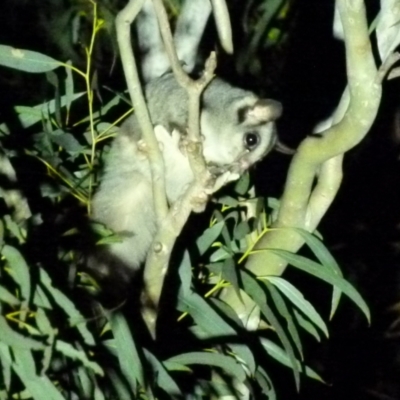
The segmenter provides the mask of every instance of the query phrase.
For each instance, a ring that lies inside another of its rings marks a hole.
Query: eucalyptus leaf
[[[39,350],[43,350],[46,346],[42,343],[29,337],[26,337],[11,328],[8,324],[6,319],[0,314],[0,340],[14,349],[17,348]]]
[[[248,191],[250,187],[250,176],[247,170],[245,173],[241,175],[240,179],[236,182],[235,187],[234,189],[236,193],[242,196],[246,194]]]
[[[244,291],[250,296],[260,309],[266,319],[274,328],[290,359],[297,389],[299,390],[300,380],[299,370],[293,348],[286,334],[279,321],[267,303],[267,299],[264,291],[256,280],[246,271],[241,271],[241,277],[243,284]]]
[[[11,370],[12,359],[10,349],[8,345],[0,341],[0,361],[2,376],[2,382],[8,392],[10,391],[11,384],[12,380],[12,368]]]
[[[65,150],[70,153],[78,153],[82,151],[83,147],[73,135],[69,133],[62,133],[60,134],[53,134],[51,137],[54,142]]]
[[[292,369],[291,361],[286,352],[280,347],[273,342],[264,338],[260,339],[262,345],[268,353],[269,355],[282,364]],[[296,359],[297,366],[298,364],[298,369],[305,373],[305,375],[311,378],[319,381],[324,382],[322,378],[314,371],[310,367],[305,366],[301,369],[301,363]]]
[[[231,326],[222,318],[218,314],[202,297],[195,293],[191,293],[185,297],[180,293],[178,300],[178,309],[184,312],[188,312],[199,326],[212,337],[229,337],[236,338],[238,335],[234,328]],[[243,345],[230,343],[229,345],[234,353],[244,362],[245,362],[251,373],[254,373],[255,369],[255,362],[254,357],[248,347]]]
[[[27,264],[18,249],[9,245],[4,245],[1,251],[2,255],[7,259],[8,264],[12,271],[11,277],[19,284],[22,298],[26,300],[30,299],[31,289],[31,279],[28,265]]]
[[[87,345],[94,345],[95,341],[92,333],[88,330],[86,320],[84,316],[80,313],[72,301],[64,294],[58,289],[53,287],[49,276],[46,271],[42,268],[40,268],[39,273],[41,282],[47,290],[51,295],[60,308],[69,316],[70,325],[76,327]]]
[[[295,345],[300,355],[302,360],[304,358],[302,345],[301,341],[296,325],[294,324],[293,317],[286,304],[282,296],[276,288],[268,282],[266,282],[266,286],[269,292],[274,303],[276,308],[280,314],[286,321],[288,330],[290,334],[292,341]]]
[[[98,385],[96,381],[94,381],[94,389],[93,400],[106,400],[105,396],[103,392]]]
[[[319,334],[314,324],[313,324],[307,319],[298,311],[294,308],[293,313],[295,318],[298,324],[299,325],[319,342],[321,341],[320,335]]]
[[[127,389],[126,382],[113,370],[108,370],[107,373],[108,378],[110,379],[113,387],[117,395],[116,399],[130,399],[131,395],[128,388]]]
[[[246,378],[246,375],[241,365],[232,357],[217,353],[207,352],[193,352],[191,353],[186,353],[169,358],[167,361],[174,362],[185,365],[204,365],[220,367],[222,369],[240,382],[244,382]]]
[[[227,259],[228,258],[232,257],[233,254],[232,253],[228,248],[224,247],[220,247],[210,256],[210,260],[211,262],[215,262]]]
[[[70,61],[69,60],[66,64],[65,71],[66,72],[64,84],[65,86],[65,104],[67,111],[67,113],[69,113],[73,99],[74,91],[74,83],[71,66],[72,65]]]
[[[178,271],[181,283],[181,288],[183,296],[185,296],[189,294],[191,290],[192,274],[190,256],[187,250],[186,250],[183,257],[181,264],[179,267]]]
[[[302,236],[306,243],[320,262],[321,264],[330,269],[340,277],[343,277],[342,271],[334,258],[326,247],[321,240],[312,234],[307,231],[303,229],[297,228],[290,228],[297,232],[301,236]],[[341,292],[338,288],[334,286],[333,290],[332,303],[330,317],[332,318],[338,306],[341,296]]]
[[[16,306],[20,304],[20,300],[18,299],[4,287],[1,284],[0,286],[0,301],[8,304],[14,306]]]
[[[217,203],[221,204],[225,206],[233,207],[237,207],[240,203],[238,200],[230,196],[222,196],[216,199]]]
[[[234,232],[234,237],[236,240],[240,240],[246,237],[250,232],[251,231],[249,225],[248,221],[244,220],[245,221],[242,221],[235,227]]]
[[[80,350],[75,348],[69,343],[57,339],[55,349],[64,355],[69,358],[74,360],[78,360],[87,368],[91,370],[95,373],[101,376],[105,376],[104,375],[103,369],[95,362],[89,360],[83,349]]]
[[[35,362],[32,353],[28,350],[14,349],[13,354],[14,352],[15,363],[13,364],[13,368],[32,397],[36,400],[64,400],[64,398],[47,376],[37,376],[35,369]]]
[[[264,369],[260,366],[257,369],[255,376],[256,381],[257,381],[261,388],[263,393],[267,396],[269,400],[276,400],[277,398],[275,390],[271,379]]]
[[[154,376],[156,376],[158,386],[166,392],[170,396],[183,396],[181,391],[176,383],[168,373],[164,365],[151,353],[148,350],[144,349],[144,353],[146,358],[152,367]]]
[[[200,255],[202,255],[207,251],[220,235],[223,228],[225,224],[225,221],[220,221],[204,231],[202,235],[198,238],[196,242]]]
[[[41,121],[46,115],[50,115],[54,113],[56,109],[56,103],[54,99],[45,103],[37,105],[33,107],[17,106],[14,108],[18,115],[19,120],[23,128],[27,128]],[[67,97],[63,95],[60,99],[60,104],[63,108],[67,103]],[[73,101],[79,98],[86,93],[81,92],[73,94],[72,101]]]
[[[240,299],[240,288],[238,274],[236,264],[233,258],[226,258],[228,259],[224,260],[222,271],[222,279],[230,283],[239,297]]]
[[[0,45],[0,65],[31,73],[41,73],[53,70],[57,68],[61,65],[61,62],[43,54],[33,51],[20,49],[5,45]]]
[[[319,278],[334,286],[336,286],[352,300],[360,309],[365,315],[369,323],[370,321],[370,312],[368,306],[360,295],[352,285],[344,279],[338,276],[325,268],[320,264],[317,263],[302,256],[284,250],[272,249],[270,251],[279,256],[293,266],[301,270]]]
[[[129,327],[124,317],[121,313],[117,312],[109,315],[108,320],[109,321],[114,338],[115,348],[119,362],[120,367],[123,374],[130,386],[132,393],[136,394],[138,382],[144,388],[144,373],[141,361]]]
[[[274,285],[300,310],[318,327],[319,327],[326,337],[329,337],[328,329],[325,323],[321,317],[310,302],[305,299],[302,293],[289,282],[279,277],[275,277],[271,276],[266,278],[266,280]]]

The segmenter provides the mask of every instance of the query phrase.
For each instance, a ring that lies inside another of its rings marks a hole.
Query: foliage
[[[74,275],[59,286],[52,281],[44,245],[36,256],[30,252],[45,215],[36,214],[29,218],[17,219],[11,209],[1,218],[0,351],[1,375],[0,398],[66,399],[159,398],[166,394],[171,398],[200,398],[211,393],[217,396],[234,395],[247,386],[252,387],[256,397],[277,398],[270,373],[270,358],[292,369],[296,386],[300,388],[300,374],[322,381],[317,373],[303,364],[302,330],[320,341],[322,335],[328,338],[328,328],[317,310],[296,287],[281,277],[267,276],[255,277],[241,267],[252,250],[252,243],[268,231],[276,204],[271,200],[268,207],[263,200],[251,196],[250,180],[246,174],[236,185],[234,195],[220,197],[212,215],[209,226],[197,239],[196,248],[185,251],[178,270],[180,284],[175,287],[176,309],[170,311],[167,338],[160,335],[158,341],[162,344],[172,340],[168,335],[176,329],[184,332],[185,345],[168,352],[149,342],[120,310],[105,311],[92,297],[88,312],[76,291],[67,286],[84,284],[84,276],[75,273],[79,255],[67,239],[74,235],[79,243],[90,230],[82,231],[73,219],[62,226],[62,233],[57,237],[55,263],[67,267],[64,276]],[[90,63],[96,36],[102,25],[94,10],[94,27],[87,53],[87,69],[83,71],[39,53],[0,46],[0,64],[32,73],[47,73],[48,80],[55,88],[55,99],[33,107],[14,107],[22,128],[33,132],[33,145],[25,150],[31,156],[42,162],[52,180],[39,183],[42,198],[61,214],[66,202],[84,213],[83,205],[90,216],[90,202],[97,183],[99,167],[107,151],[107,144],[116,131],[115,127],[126,115],[114,120],[110,115],[125,97],[119,93],[104,104],[96,100],[97,85]],[[291,265],[330,284],[333,288],[330,318],[334,315],[342,293],[349,297],[369,319],[368,307],[358,293],[343,277],[339,267],[319,238],[299,229],[296,233],[304,238],[313,255],[313,259],[276,249],[272,251],[289,261]],[[238,317],[238,312],[218,296],[227,286],[233,286],[244,303],[250,297],[261,311],[260,322],[261,329],[254,331]],[[100,244],[116,238],[103,227],[96,225],[92,234]],[[0,126],[3,140],[13,133],[13,128],[5,123]],[[83,79],[85,92],[76,91],[75,79]],[[82,117],[78,111],[88,108]]]

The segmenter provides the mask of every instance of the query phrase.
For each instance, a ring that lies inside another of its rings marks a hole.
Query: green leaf
[[[167,361],[163,361],[163,364],[165,368],[169,371],[178,371],[183,372],[181,371],[187,372],[191,372],[192,370],[188,367],[182,364],[177,363],[175,362]]]
[[[122,373],[129,384],[133,393],[136,394],[137,388],[137,381],[144,388],[144,380],[142,364],[131,333],[124,317],[121,313],[117,312],[109,315],[108,319],[114,338],[115,348]]]
[[[16,106],[15,110],[18,114],[19,120],[23,128],[27,128],[43,120],[44,116],[50,115],[54,113],[56,109],[56,103],[54,99],[45,103],[37,105],[33,107],[21,106]],[[86,93],[80,92],[82,93],[75,93],[73,96],[73,101],[81,97]],[[66,105],[67,101],[66,96],[62,96],[60,100],[62,107]]]
[[[238,337],[238,335],[234,328],[222,319],[210,305],[202,297],[195,293],[191,293],[184,297],[180,293],[178,300],[178,309],[184,312],[188,312],[199,326],[212,337]],[[236,344],[229,344],[230,347],[237,356],[246,363],[251,373],[254,373],[255,369],[255,361],[253,355],[247,346]]]
[[[15,348],[13,352],[15,359],[15,363],[13,363],[13,368],[25,386],[30,395],[36,400],[65,400],[64,398],[47,376],[37,376],[35,369],[35,363],[32,355],[30,351]]]
[[[231,242],[231,236],[230,231],[228,228],[228,223],[227,225],[228,220],[233,219],[234,221],[234,225],[236,225],[238,220],[239,220],[239,214],[237,210],[236,209],[232,211],[231,211],[226,215],[225,216],[218,210],[214,210],[213,215],[215,219],[219,222],[224,222],[224,226],[221,232],[221,234],[223,239],[223,243],[227,246],[229,246]]]
[[[79,360],[86,368],[90,369],[95,373],[101,376],[104,376],[104,373],[101,367],[95,362],[89,360],[83,349],[80,350],[75,348],[69,343],[57,339],[55,349],[67,357],[68,357],[74,360]]]
[[[370,324],[370,312],[368,306],[360,295],[351,284],[342,278],[332,273],[332,271],[325,269],[322,265],[299,255],[284,250],[270,249],[270,251],[279,256],[293,266],[301,270],[319,278],[334,286],[336,286],[352,300],[360,309],[365,315]]]
[[[22,298],[26,300],[30,299],[31,287],[29,268],[21,254],[16,248],[8,245],[4,245],[1,251],[3,256],[7,259],[8,264],[12,271],[11,277],[19,284]]]
[[[293,312],[298,324],[306,331],[310,334],[319,342],[321,341],[320,335],[314,325],[307,319],[298,311],[294,308]]]
[[[250,185],[250,176],[248,172],[246,171],[245,173],[241,175],[240,179],[236,182],[235,187],[234,189],[236,193],[243,196],[244,195],[248,192]]]
[[[235,262],[232,258],[228,258],[224,261],[222,271],[222,275],[221,277],[232,285],[235,291],[239,297],[240,299],[240,289],[239,284],[238,273]]]
[[[99,387],[96,381],[94,381],[94,391],[93,400],[106,400],[106,399],[103,392],[102,391]]]
[[[294,305],[300,309],[316,326],[320,328],[327,338],[329,337],[328,329],[325,323],[321,317],[310,302],[306,300],[301,292],[295,287],[290,283],[282,278],[270,276],[265,278],[269,282],[278,288],[292,303]]]
[[[238,315],[235,311],[229,304],[222,300],[217,298],[212,297],[208,299],[220,312],[220,314],[225,316],[228,319],[234,322],[236,326],[241,327],[239,328],[244,328],[243,323],[240,319]],[[209,339],[210,337],[208,336],[203,337]]]
[[[183,257],[181,264],[178,269],[181,282],[181,288],[183,295],[184,296],[185,296],[190,293],[191,290],[192,274],[190,256],[188,251],[186,250]]]
[[[238,200],[230,196],[222,196],[216,199],[217,203],[221,204],[225,206],[233,207],[237,207],[240,203]]]
[[[262,345],[268,353],[269,355],[282,364],[292,369],[292,362],[285,351],[280,347],[273,342],[264,338],[260,339]],[[311,378],[319,381],[324,382],[322,378],[314,371],[310,367],[305,366],[301,369],[301,364],[297,359],[296,362],[299,370],[305,373],[305,375]]]
[[[300,355],[303,361],[303,350],[302,345],[298,331],[294,323],[293,318],[283,298],[276,288],[272,285],[266,281],[266,286],[270,293],[276,308],[282,317],[286,320],[287,324],[288,330],[295,345]]]
[[[334,258],[326,247],[321,240],[314,235],[303,229],[297,228],[290,228],[295,230],[298,234],[302,236],[306,243],[314,254],[317,257],[321,264],[328,268],[338,275],[339,277],[343,277],[342,271]],[[338,287],[334,287],[333,290],[332,302],[330,316],[330,320],[334,314],[337,309],[341,296],[341,292]]]
[[[19,243],[21,244],[25,242],[26,231],[17,223],[12,219],[10,215],[4,215],[4,222],[5,220],[7,230],[9,231],[11,235],[18,239]]]
[[[4,317],[0,315],[0,340],[6,344],[14,348],[18,348],[38,350],[43,350],[46,346],[42,343],[33,339],[24,336],[19,333],[11,328]]]
[[[14,48],[10,46],[4,45],[0,45],[0,65],[8,67],[27,72],[36,73],[41,73],[53,70],[61,65],[62,63],[50,57],[40,53],[28,50]]]
[[[74,387],[79,394],[79,398],[87,399],[91,399],[93,396],[93,383],[89,375],[89,371],[82,365],[77,365],[72,371],[74,382]],[[90,372],[91,376],[94,375]]]
[[[7,392],[10,392],[12,373],[11,366],[12,360],[10,351],[9,346],[4,343],[3,344],[0,340],[0,359],[2,382]],[[8,396],[5,398],[8,400]]]
[[[46,271],[42,268],[39,269],[40,281],[51,295],[57,304],[69,317],[69,321],[71,326],[76,326],[86,344],[90,345],[94,345],[95,341],[92,333],[88,330],[86,320],[83,315],[79,312],[73,302],[65,295],[58,289],[53,287],[49,276]]]
[[[234,232],[234,237],[236,240],[240,240],[244,238],[250,233],[250,229],[248,221],[242,221],[235,227]]]
[[[276,400],[277,398],[275,390],[271,379],[264,369],[263,368],[259,366],[257,369],[255,376],[256,381],[257,381],[261,388],[264,395],[265,394],[268,398],[268,400]]]
[[[51,310],[53,307],[48,299],[48,297],[40,286],[36,286],[35,289],[33,301],[36,306],[42,308],[46,309]]]
[[[296,362],[296,359],[293,348],[283,328],[267,303],[267,299],[264,290],[260,286],[260,285],[247,271],[241,271],[241,276],[244,290],[253,300],[256,303],[267,320],[274,328],[288,355],[290,359],[297,389],[299,389],[300,383],[300,379],[298,366]]]
[[[60,133],[63,132],[59,130],[60,134],[55,134],[55,132],[51,135],[51,139],[58,145],[60,146],[66,151],[70,153],[78,153],[82,151],[83,147],[73,135],[69,133]]]
[[[187,353],[172,357],[166,361],[179,363],[185,365],[203,365],[219,367],[236,379],[240,382],[244,382],[246,378],[245,372],[240,364],[232,357],[217,353],[195,352]]]
[[[35,318],[38,328],[43,335],[54,335],[57,330],[57,329],[52,327],[51,323],[43,309],[39,308],[36,312],[35,314]]]
[[[65,83],[65,104],[67,111],[68,114],[73,100],[74,90],[74,82],[71,68],[66,66],[65,69],[66,75],[64,85]],[[73,65],[72,64],[69,60],[66,64],[69,66]]]
[[[210,256],[210,260],[212,263],[224,260],[233,256],[232,252],[227,248],[225,247],[220,247]]]
[[[113,370],[107,370],[107,375],[111,382],[113,387],[114,388],[117,395],[116,399],[131,399],[131,395],[128,388],[127,389],[126,382]],[[91,396],[87,396],[88,399]]]
[[[170,396],[183,396],[178,386],[172,378],[168,373],[164,365],[152,354],[148,350],[144,349],[145,357],[152,367],[153,371],[153,376],[155,376],[157,381],[158,386],[166,392]]]
[[[8,304],[14,306],[16,306],[20,304],[20,300],[16,298],[13,294],[8,291],[7,289],[0,285],[0,301]]]
[[[200,255],[202,255],[207,251],[220,235],[223,228],[225,224],[225,221],[220,221],[215,224],[211,227],[205,230],[202,235],[198,238],[196,242]]]

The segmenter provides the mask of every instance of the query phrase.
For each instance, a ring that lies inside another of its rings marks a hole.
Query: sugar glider
[[[122,238],[122,242],[110,244],[91,259],[91,263],[101,275],[107,276],[114,273],[127,280],[140,268],[146,257],[157,229],[149,162],[145,155],[137,146],[142,134],[136,118],[133,114],[122,125],[111,146],[99,188],[93,199],[93,219],[105,224]],[[256,94],[233,86],[218,78],[214,78],[203,93],[201,101],[200,127],[203,140],[203,154],[207,163],[213,171],[231,171],[240,174],[265,156],[276,144],[275,120],[281,116],[282,105],[275,100],[259,98]],[[143,57],[142,66],[145,85],[145,94],[151,119],[154,126],[161,125],[169,132],[179,132],[182,136],[186,129],[188,114],[186,93],[176,81],[170,69],[159,32],[152,2],[147,0],[137,19],[138,41]],[[198,46],[212,7],[207,0],[186,0],[177,23],[174,39],[180,59],[188,72],[193,71]],[[183,194],[194,177],[186,158],[179,152],[178,143],[174,148],[168,141],[162,152],[164,160],[167,198],[170,204]]]

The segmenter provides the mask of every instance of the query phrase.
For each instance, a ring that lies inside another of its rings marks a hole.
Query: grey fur
[[[141,133],[135,114],[123,123],[117,136],[113,141],[99,189],[93,200],[93,218],[105,224],[123,238],[122,242],[109,245],[101,256],[94,257],[89,264],[104,276],[108,276],[114,268],[121,270],[124,278],[140,268],[146,257],[157,229],[152,189],[150,166],[146,154],[140,150]],[[203,153],[206,161],[217,175],[229,171],[238,176],[266,155],[273,147],[276,141],[275,125],[274,121],[281,115],[282,109],[281,104],[273,100],[261,99],[251,92],[230,85],[219,78],[215,78],[204,91],[202,98],[200,127],[203,138]],[[153,126],[162,126],[168,131],[156,129],[156,136],[160,144],[164,160],[167,198],[170,204],[183,194],[193,178],[187,157],[180,151],[179,142],[186,129],[187,121],[187,94],[176,81],[171,72],[152,80],[146,85],[145,93]]]

